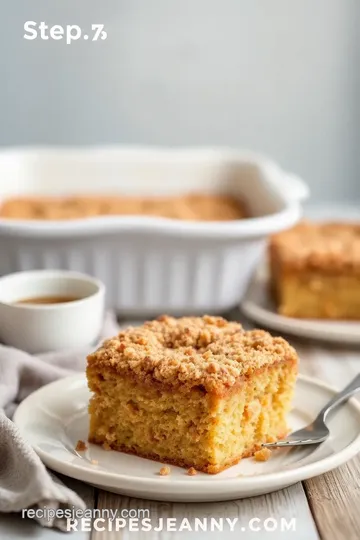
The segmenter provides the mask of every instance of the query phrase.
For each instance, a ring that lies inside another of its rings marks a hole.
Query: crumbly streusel
[[[297,361],[296,351],[281,337],[272,337],[268,332],[261,330],[244,331],[241,325],[235,322],[228,322],[220,317],[187,317],[176,319],[165,315],[154,321],[146,322],[143,326],[122,331],[115,337],[106,341],[100,348],[88,357],[88,367],[99,366],[112,369],[116,372],[133,376],[136,380],[149,384],[157,382],[187,390],[191,387],[199,386],[209,393],[220,394],[235,385],[241,378],[247,377],[264,366],[290,360]]]
[[[305,268],[311,270],[320,269],[331,274],[343,270],[360,271],[360,223],[338,223],[334,222],[324,223],[317,223],[303,222],[289,230],[282,232],[274,236],[271,241],[271,249],[277,253],[286,268],[300,269]]]

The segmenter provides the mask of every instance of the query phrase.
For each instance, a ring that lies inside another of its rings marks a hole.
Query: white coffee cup
[[[76,272],[52,270],[33,271],[14,273],[0,278],[0,341],[6,344],[31,353],[37,353],[63,349],[75,349],[95,343],[100,333],[103,322],[105,299],[105,286],[98,280],[90,276]],[[67,302],[46,304],[16,303],[28,299],[43,297],[67,297],[76,299]]]

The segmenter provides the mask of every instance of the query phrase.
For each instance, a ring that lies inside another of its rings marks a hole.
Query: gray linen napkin
[[[85,369],[86,356],[94,347],[84,350],[48,353],[34,356],[13,348],[0,345],[0,512],[16,512],[26,508],[42,508],[46,506],[55,509],[78,508],[85,509],[85,503],[77,494],[65,486],[62,482],[46,469],[37,455],[22,437],[14,423],[10,420],[18,403],[38,388],[57,379]],[[109,312],[105,318],[101,339],[115,335],[119,329],[113,314]],[[36,518],[41,525],[65,530],[65,520],[55,518],[49,521],[42,519]]]

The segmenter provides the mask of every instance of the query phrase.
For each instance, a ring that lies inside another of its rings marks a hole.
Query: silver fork
[[[360,373],[339,393],[334,396],[322,409],[314,421],[307,426],[288,435],[285,439],[272,443],[265,443],[261,445],[264,447],[271,448],[314,444],[318,444],[326,440],[330,434],[325,422],[330,412],[336,408],[358,391],[360,390]]]

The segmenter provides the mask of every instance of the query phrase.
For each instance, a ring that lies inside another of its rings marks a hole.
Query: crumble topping
[[[161,468],[159,472],[160,476],[168,476],[170,473],[170,468],[167,466],[165,466]]]
[[[125,329],[113,338],[106,340],[98,350],[88,356],[88,366],[96,366],[101,370],[110,369],[120,374],[132,376],[138,381],[148,384],[156,382],[185,389],[196,387],[203,391],[221,394],[241,379],[250,375],[263,367],[283,361],[298,362],[295,350],[281,337],[272,337],[268,332],[261,330],[246,331],[237,322],[228,322],[220,317],[185,317],[177,319],[169,316],[162,316],[139,327]]]
[[[330,273],[345,269],[351,271],[360,270],[360,223],[338,223],[334,222],[322,223],[312,223],[304,221],[291,229],[274,235],[271,241],[271,250],[278,255],[281,261],[289,267],[298,270],[302,269],[323,270]]]

